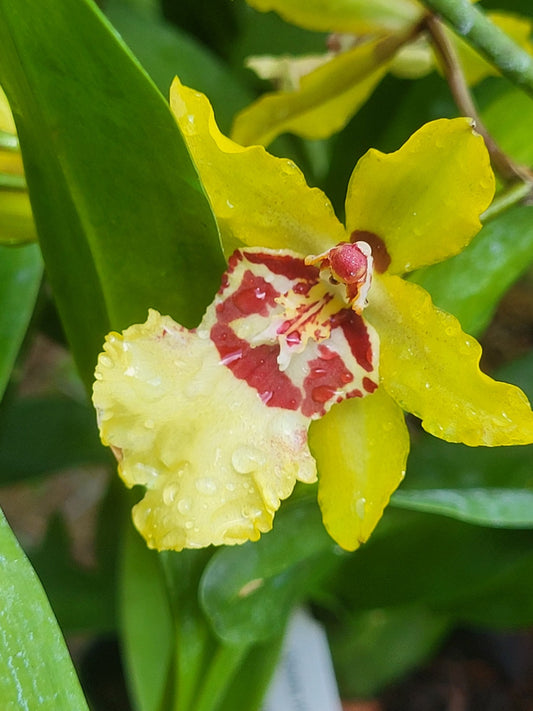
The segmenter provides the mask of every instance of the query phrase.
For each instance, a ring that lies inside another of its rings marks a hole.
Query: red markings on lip
[[[223,323],[229,323],[234,320],[255,313],[266,317],[269,311],[275,304],[275,299],[280,295],[270,283],[260,276],[255,275],[248,269],[244,274],[238,289],[216,305],[217,319]]]
[[[378,384],[373,381],[370,378],[366,377],[364,378],[363,379],[362,384],[366,392],[371,393],[372,393],[377,389],[378,385]]]
[[[283,276],[295,281],[300,280],[312,282],[316,282],[319,277],[319,269],[311,265],[306,265],[302,259],[296,258],[290,255],[278,255],[259,252],[243,252],[244,257],[250,262],[256,264],[262,264],[275,274]]]
[[[374,368],[373,361],[373,353],[372,346],[366,326],[361,316],[351,310],[345,309],[337,314],[340,318],[340,325],[354,357],[360,366],[368,372],[372,372]]]
[[[210,333],[211,338],[219,353],[223,364],[230,369],[237,378],[245,381],[248,385],[256,390],[264,403],[271,407],[278,407],[289,410],[297,410],[302,400],[301,393],[286,374],[280,372],[277,362],[277,358],[279,354],[279,345],[261,345],[253,347],[246,341],[239,338],[228,325],[219,323],[213,326]]]
[[[355,378],[348,369],[342,357],[324,345],[320,345],[318,351],[320,356],[309,362],[310,371],[303,383],[304,393],[304,400],[302,404],[302,412],[306,417],[325,414],[325,406],[330,400],[341,401],[345,398],[344,387]]]

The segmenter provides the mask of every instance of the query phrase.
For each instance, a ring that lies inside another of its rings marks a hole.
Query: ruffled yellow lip
[[[220,290],[197,329],[190,331],[152,310],[146,324],[132,326],[122,334],[110,334],[98,362],[93,398],[103,441],[113,448],[119,462],[119,471],[127,486],[144,485],[147,493],[134,510],[134,522],[152,548],[167,549],[238,543],[255,539],[270,528],[280,501],[290,495],[297,480],[309,483],[316,479],[316,467],[307,447],[307,432],[310,421],[321,416],[335,403],[347,398],[362,397],[377,387],[378,342],[374,330],[347,304],[340,286],[331,284],[325,273],[290,251],[247,249],[232,255]]]

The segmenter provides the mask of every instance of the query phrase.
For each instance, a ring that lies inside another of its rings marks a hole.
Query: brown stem
[[[449,39],[440,20],[434,15],[428,14],[425,21],[435,49],[442,61],[443,70],[455,102],[461,113],[465,116],[471,117],[476,122],[476,131],[483,136],[495,170],[503,180],[510,182],[518,180],[529,182],[533,181],[533,173],[525,166],[518,164],[499,147],[487,130],[480,118],[464,76],[455,48]]]

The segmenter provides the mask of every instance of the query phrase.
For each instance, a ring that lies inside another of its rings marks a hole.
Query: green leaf
[[[76,466],[108,463],[110,459],[108,452],[102,447],[98,437],[94,411],[87,404],[64,398],[54,397],[35,399],[19,399],[5,405],[0,412],[0,484],[5,484]]]
[[[38,245],[29,245],[22,247],[0,247],[0,401],[7,384],[19,349],[27,329],[34,307],[42,275],[42,262]]]
[[[217,711],[257,711],[260,707],[278,661],[284,639],[283,635],[278,635],[262,643],[251,646],[240,666],[238,673],[229,687]]]
[[[501,298],[510,285],[524,272],[533,260],[533,207],[515,207],[486,224],[469,246],[460,254],[448,260],[417,271],[411,278],[430,293],[435,304],[458,318],[466,332],[477,335],[487,326]]]
[[[449,488],[418,490],[401,490],[394,494],[391,503],[396,506],[410,509],[451,516],[455,518],[486,526],[499,526],[509,528],[533,528],[533,490],[502,488],[494,488],[490,489],[469,487],[468,489],[453,489]]]
[[[177,73],[182,83],[206,94],[214,108],[218,124],[223,132],[228,133],[235,112],[251,101],[252,95],[222,61],[190,36],[167,23],[155,12],[143,12],[135,7],[131,0],[113,0],[106,4],[106,14],[114,26],[148,72],[164,96],[168,96],[171,82]]]
[[[362,612],[351,610],[337,622],[327,628],[337,679],[343,695],[347,697],[372,697],[386,685],[405,674],[428,657],[449,629],[449,618],[445,615],[436,615],[423,607],[408,606],[397,608],[376,609]]]
[[[332,553],[335,547],[323,528],[317,504],[291,503],[277,514],[274,529],[257,542],[218,550],[206,568],[200,587],[200,600],[217,634],[226,642],[240,644],[262,642],[282,633],[289,613],[297,601],[307,596],[315,584],[330,571],[336,560]]]
[[[12,533],[2,513],[0,511],[0,595],[2,602],[0,618],[0,695],[3,710],[10,711],[26,710],[55,711],[88,711],[64,642],[46,597],[38,579]]]
[[[71,542],[62,519],[56,516],[49,521],[46,538],[37,550],[29,552],[29,557],[34,568],[44,586],[61,628],[66,633],[101,633],[115,630],[116,626],[114,603],[115,593],[112,571],[103,569],[98,560],[98,568],[94,570],[85,570],[72,560],[70,551]]]
[[[439,614],[448,614],[457,620],[459,609],[475,609],[475,601],[495,600],[498,595],[505,596],[508,609],[507,620],[514,625],[530,625],[533,621],[533,597],[524,595],[524,588],[530,590],[529,579],[533,580],[533,531],[507,530],[474,526],[449,518],[421,513],[395,510],[388,508],[376,535],[354,555],[346,559],[331,584],[338,598],[338,604],[359,610],[408,605],[423,605],[427,609]],[[460,619],[468,621],[466,613]],[[515,595],[519,604],[514,605]]]
[[[448,444],[434,438],[422,436],[410,454],[406,479],[399,490],[391,497],[391,505],[445,515],[480,525],[511,528],[533,527],[533,482],[531,478],[531,461],[533,446],[496,448],[472,448],[459,444]]]
[[[174,626],[162,568],[158,554],[149,550],[129,520],[126,525],[122,557],[120,595],[120,610],[122,619],[124,652],[127,677],[137,711],[162,711],[166,692],[174,646]]]
[[[214,218],[183,140],[169,108],[150,80],[90,0],[21,0],[14,5],[10,0],[0,0],[0,80],[11,103],[17,126],[34,215],[49,276],[69,340],[86,383],[90,383],[96,357],[106,331],[144,320],[149,306],[176,317],[186,326],[195,326],[217,288],[224,265]]]

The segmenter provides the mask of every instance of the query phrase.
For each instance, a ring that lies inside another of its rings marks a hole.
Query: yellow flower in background
[[[32,212],[24,177],[24,170],[13,118],[6,96],[0,86],[0,244],[15,245],[30,242],[36,240],[36,235]]]
[[[352,550],[369,537],[391,495],[404,476],[409,440],[402,410],[415,414],[428,432],[448,441],[477,445],[525,444],[533,441],[533,413],[519,388],[492,380],[478,369],[481,349],[452,316],[435,308],[424,289],[401,278],[404,273],[450,257],[464,248],[480,228],[479,216],[492,200],[495,183],[484,144],[467,119],[441,120],[425,125],[393,154],[370,150],[356,165],[347,190],[345,228],[337,219],[325,194],[308,186],[294,163],[270,155],[260,146],[243,148],[219,133],[208,99],[174,80],[170,103],[209,197],[229,260],[218,294],[197,329],[189,330],[152,310],[146,323],[108,336],[97,366],[93,397],[103,442],[113,448],[125,484],[146,486],[145,496],[133,509],[134,522],[152,548],[175,549],[252,541],[271,528],[280,501],[290,495],[296,481],[313,482],[318,474],[318,496],[326,529],[342,547]]]
[[[334,50],[317,56],[288,58],[254,57],[247,62],[262,77],[276,80],[280,90],[266,94],[239,113],[235,119],[232,136],[241,145],[268,144],[283,132],[291,132],[308,139],[323,139],[342,129],[368,98],[388,71],[401,77],[418,78],[439,67],[439,59],[434,57],[430,41],[426,35],[423,19],[427,11],[415,0],[267,0],[247,0],[248,4],[260,11],[274,10],[285,20],[306,29],[334,33],[329,43]],[[468,83],[475,84],[485,77],[498,72],[466,43],[450,31],[446,30],[455,45]],[[506,13],[489,13],[490,19],[527,51],[533,53],[530,37],[533,27],[531,20]]]

